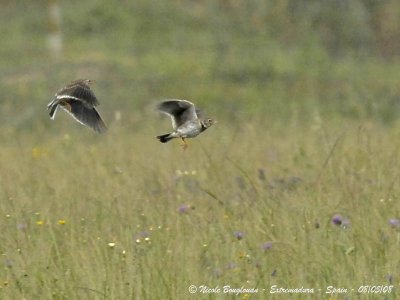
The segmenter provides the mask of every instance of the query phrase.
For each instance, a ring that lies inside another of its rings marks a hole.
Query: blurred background
[[[34,0],[0,0],[0,75],[1,103],[0,114],[3,128],[27,131],[48,129],[55,134],[68,123],[51,122],[47,115],[46,106],[56,91],[70,81],[79,78],[89,78],[96,81],[94,89],[101,103],[99,110],[110,127],[117,122],[129,128],[142,120],[144,115],[150,113],[155,102],[165,98],[182,98],[192,100],[217,119],[234,120],[262,119],[279,126],[289,121],[304,125],[315,119],[366,120],[390,124],[397,119],[400,103],[399,65],[400,42],[400,3],[395,0],[376,1],[368,0],[280,0],[196,0],[154,1],[140,0],[130,1],[88,0],[84,1]]]

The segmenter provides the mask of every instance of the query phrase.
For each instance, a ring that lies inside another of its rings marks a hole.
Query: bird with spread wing
[[[105,132],[107,128],[95,107],[100,104],[90,86],[93,81],[88,79],[80,79],[72,82],[59,90],[55,95],[53,100],[48,104],[47,109],[49,110],[50,118],[54,120],[58,107],[60,107],[73,117],[78,122],[93,129],[96,133],[101,133]]]
[[[208,118],[204,119],[198,116],[199,112],[195,107],[194,104],[186,100],[171,99],[161,102],[157,107],[158,111],[159,111],[170,116],[172,120],[173,132],[158,136],[157,137],[161,143],[165,143],[175,138],[180,138],[183,143],[182,145],[184,150],[188,147],[185,138],[194,138],[217,122]]]

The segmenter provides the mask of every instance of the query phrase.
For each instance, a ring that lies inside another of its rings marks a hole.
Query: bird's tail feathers
[[[171,138],[171,133],[167,133],[169,134],[165,134],[163,135],[157,136],[157,139],[162,143],[166,143],[172,139],[174,138],[172,136]]]

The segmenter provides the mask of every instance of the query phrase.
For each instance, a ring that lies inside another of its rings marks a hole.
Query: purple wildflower
[[[234,231],[234,233],[233,233],[235,237],[239,240],[244,239],[242,238],[246,235],[241,231]]]
[[[339,214],[335,214],[332,218],[331,221],[333,225],[340,226],[344,228],[346,228],[350,227],[351,223],[349,219],[343,217],[343,216]]]
[[[393,218],[389,220],[389,224],[390,224],[392,228],[400,228],[400,220],[395,218]]]
[[[184,204],[180,206],[178,210],[179,212],[179,213],[183,214],[188,212],[191,207],[189,204]]]
[[[138,233],[135,237],[135,239],[143,239],[148,238],[150,237],[150,233],[147,231],[142,231]]]
[[[267,251],[271,249],[273,245],[273,243],[271,242],[265,242],[267,243],[263,243],[261,247],[264,251]]]
[[[332,224],[339,226],[341,225],[343,221],[343,217],[339,214],[335,214],[332,218],[331,223],[332,221]]]

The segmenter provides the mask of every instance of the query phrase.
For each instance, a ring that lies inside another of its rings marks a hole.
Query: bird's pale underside
[[[156,137],[163,143],[166,143],[174,138],[181,138],[183,144],[183,148],[186,149],[187,147],[186,138],[193,138],[195,137],[207,129],[215,123],[215,121],[208,119],[200,119],[198,115],[199,112],[195,108],[194,104],[186,100],[172,99],[170,100],[166,100],[160,103],[157,107],[159,111],[171,117],[172,122],[173,132],[161,135]]]

